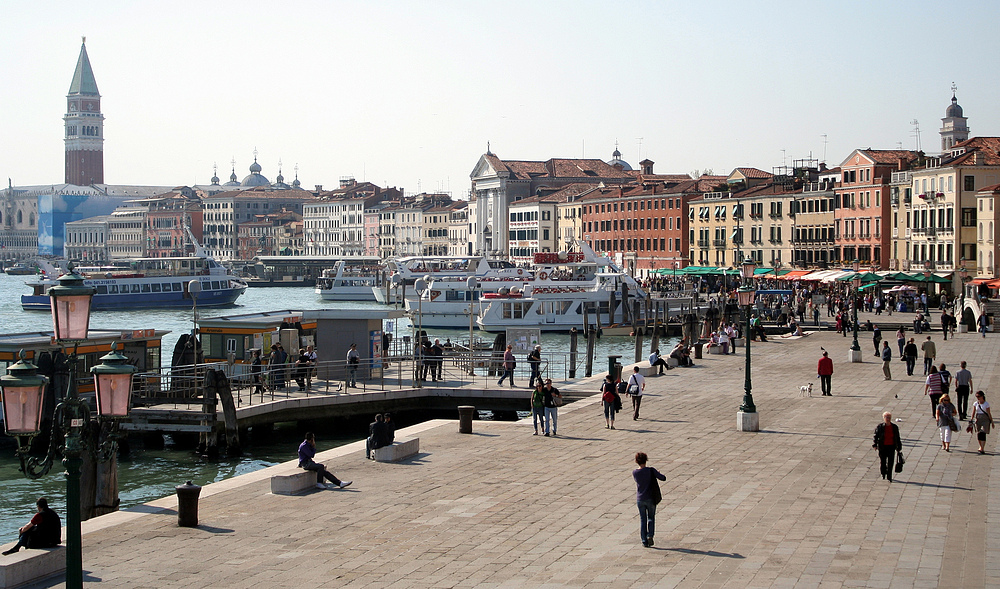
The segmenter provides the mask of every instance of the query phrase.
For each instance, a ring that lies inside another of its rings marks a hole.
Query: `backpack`
[[[623,381],[619,381],[617,384],[617,391],[619,395],[623,395],[627,393],[627,383]]]

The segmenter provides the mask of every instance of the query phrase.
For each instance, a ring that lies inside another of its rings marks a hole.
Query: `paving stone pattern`
[[[902,361],[893,360],[893,381],[883,381],[880,362],[866,352],[863,364],[846,363],[849,339],[828,331],[793,340],[774,339],[753,346],[753,386],[762,432],[736,432],[736,411],[742,400],[744,356],[707,355],[696,366],[649,378],[640,421],[632,421],[627,402],[614,431],[606,429],[597,396],[561,408],[558,437],[533,436],[531,423],[476,422],[474,435],[459,435],[455,421],[429,425],[421,433],[421,455],[396,465],[365,461],[359,444],[321,454],[338,476],[355,481],[347,490],[316,491],[292,497],[270,495],[266,477],[258,473],[226,482],[202,499],[199,529],[178,528],[173,511],[149,514],[84,535],[84,569],[104,587],[156,588],[181,587],[602,587],[1000,587],[1000,504],[995,444],[991,434],[985,457],[977,454],[974,436],[957,432],[951,453],[942,452],[921,376],[906,377]],[[967,360],[976,384],[1000,404],[997,368],[1000,336],[961,335],[944,343],[935,331],[939,357],[955,373],[960,360]],[[632,473],[634,452],[642,450],[667,477],[657,515],[654,549],[641,547]],[[899,419],[907,463],[892,485],[881,479],[870,436],[887,408]],[[821,397],[815,370],[822,345],[834,358],[833,397]],[[814,397],[800,397],[799,386],[814,382]]]

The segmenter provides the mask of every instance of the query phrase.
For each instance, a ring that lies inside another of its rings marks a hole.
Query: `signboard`
[[[507,328],[506,333],[506,342],[513,346],[513,353],[526,353],[532,350],[534,346],[540,344],[540,328]]]
[[[375,330],[370,331],[369,346],[369,356],[371,359],[371,367],[374,369],[379,369],[383,367],[382,350],[382,330]]]

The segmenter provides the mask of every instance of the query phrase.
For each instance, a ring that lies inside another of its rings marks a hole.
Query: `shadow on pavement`
[[[666,548],[653,546],[652,549],[666,551],[677,552],[686,554],[728,558],[744,559],[745,557],[738,553],[726,553],[715,551],[704,551],[692,549],[680,548]]]

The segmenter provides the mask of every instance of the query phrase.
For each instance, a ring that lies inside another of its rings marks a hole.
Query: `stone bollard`
[[[694,346],[695,355],[695,359],[703,359],[703,348],[704,342],[700,342],[695,343]]]
[[[473,432],[472,424],[474,416],[476,410],[474,406],[458,406],[459,416],[459,433],[470,434]]]
[[[174,487],[178,498],[178,525],[181,527],[197,527],[198,523],[198,503],[201,487],[193,484],[187,480],[186,484]]]

